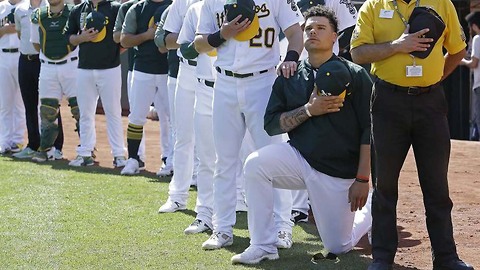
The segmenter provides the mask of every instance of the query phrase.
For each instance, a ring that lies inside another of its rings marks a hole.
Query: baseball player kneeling
[[[273,188],[290,189],[307,189],[319,234],[326,249],[331,253],[338,254],[350,251],[371,228],[371,221],[369,193],[370,158],[370,120],[369,105],[372,83],[367,73],[362,67],[336,56],[333,52],[333,46],[337,38],[338,21],[333,11],[321,6],[316,6],[304,13],[306,22],[304,33],[305,47],[309,55],[307,59],[300,62],[294,75],[289,78],[279,77],[275,80],[264,118],[264,128],[271,136],[287,132],[290,138],[289,142],[269,145],[254,152],[248,158],[244,168],[247,200],[249,204],[248,225],[251,240],[250,245],[244,252],[232,257],[232,263],[255,264],[265,259],[274,260],[279,258],[276,245],[277,238],[268,232],[274,230],[273,207],[274,203]]]

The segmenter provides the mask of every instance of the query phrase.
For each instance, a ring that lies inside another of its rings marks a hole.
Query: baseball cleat
[[[26,147],[21,151],[12,155],[14,158],[23,159],[28,159],[33,157],[36,151],[32,150],[30,147]]]
[[[209,239],[205,241],[202,245],[202,248],[206,250],[210,250],[219,249],[223,247],[230,246],[233,244],[233,237],[230,236],[225,233],[219,232],[214,232],[210,237]]]
[[[70,161],[68,165],[70,166],[77,167],[86,166],[90,166],[94,165],[94,160],[92,157],[88,156],[77,156],[74,160]]]
[[[132,175],[139,174],[141,170],[142,170],[146,167],[145,166],[143,161],[140,161],[134,158],[129,158],[124,166],[124,167],[121,172],[121,175]]]
[[[243,253],[235,255],[231,258],[231,262],[234,264],[238,263],[241,264],[257,264],[264,260],[275,260],[279,259],[279,257],[278,253],[270,253],[261,249],[257,247],[251,246],[249,246]]]
[[[114,167],[118,168],[123,167],[126,165],[127,161],[125,157],[123,156],[117,156],[119,157],[114,157],[113,163]]]
[[[37,151],[39,152],[35,152],[32,158],[33,161],[38,162],[47,162],[45,161],[49,160],[47,153],[48,152],[41,151]]]
[[[192,224],[187,227],[184,231],[185,234],[194,234],[201,233],[212,229],[205,223],[201,220],[199,219],[195,219]]]
[[[47,150],[48,160],[59,160],[63,159],[63,153],[59,150],[54,147],[52,147],[48,152]]]
[[[287,249],[291,248],[293,244],[292,235],[290,232],[284,231],[279,231],[277,237],[276,247],[279,248],[283,249]]]
[[[15,153],[17,153],[21,151],[23,147],[23,144],[19,143],[13,143],[10,147],[10,152]]]
[[[291,213],[291,221],[296,224],[301,222],[305,223],[308,222],[308,215],[300,211],[296,210],[292,210]]]
[[[158,213],[172,213],[177,211],[184,210],[186,209],[186,205],[178,202],[174,202],[169,199],[168,199],[166,203],[161,206],[158,211]]]
[[[160,177],[168,177],[173,176],[173,166],[163,166],[158,170],[160,171],[157,171],[156,175]]]

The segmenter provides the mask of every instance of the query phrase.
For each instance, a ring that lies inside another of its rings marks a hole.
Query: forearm
[[[118,32],[114,32],[113,35],[113,39],[115,43],[120,43],[121,35],[121,31],[116,31]]]
[[[40,44],[36,43],[32,43],[32,44],[34,48],[37,52],[40,52]]]
[[[368,180],[370,177],[371,164],[370,163],[371,158],[370,151],[370,145],[367,145],[364,144],[360,145],[360,151],[358,168],[357,173],[357,177],[360,177],[361,179],[366,178],[368,178],[363,180]]]
[[[208,43],[208,35],[197,35],[194,42],[195,48],[199,53],[206,53],[211,51],[215,48]]]
[[[459,52],[455,54],[451,54],[447,53],[445,56],[445,62],[443,75],[441,80],[443,81],[447,76],[451,74],[456,67],[457,67],[464,57],[466,53],[466,52],[465,48]]]
[[[169,33],[165,38],[165,42],[166,48],[170,50],[177,49],[181,46],[178,43],[177,45],[178,33]]]
[[[395,46],[390,42],[385,43],[375,44],[365,44],[355,48],[351,49],[351,55],[354,62],[358,64],[366,64],[375,62],[380,61],[389,57],[397,53]]]
[[[74,45],[72,46],[77,46],[82,43],[84,42],[81,36],[80,35],[76,35],[74,34],[70,36],[69,39],[70,44]]]
[[[127,48],[129,48],[137,46],[143,43],[148,40],[147,36],[144,34],[148,32],[143,32],[145,33],[138,34],[134,35],[136,34],[122,33],[120,39],[120,40],[122,47]]]
[[[305,106],[302,106],[298,108],[287,112],[281,113],[279,121],[280,127],[284,132],[288,132],[292,130],[300,125],[310,118],[306,111],[306,110]]]
[[[288,44],[287,51],[295,51],[300,55],[304,49],[303,32],[298,24],[294,25],[293,25],[285,30],[285,34],[288,41]]]

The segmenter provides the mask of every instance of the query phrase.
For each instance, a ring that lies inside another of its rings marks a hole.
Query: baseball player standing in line
[[[242,253],[232,257],[232,263],[255,264],[265,259],[274,260],[279,258],[276,245],[276,239],[267,233],[274,229],[273,215],[274,187],[286,189],[307,189],[316,221],[316,226],[325,248],[334,254],[345,253],[352,249],[371,227],[371,220],[369,200],[370,149],[370,117],[369,108],[372,83],[368,74],[363,68],[351,62],[337,57],[333,52],[333,44],[337,41],[338,22],[334,12],[324,6],[315,6],[304,13],[305,19],[305,47],[308,53],[308,59],[301,61],[295,74],[289,78],[277,77],[265,113],[265,130],[271,135],[277,135],[288,131],[290,141],[266,146],[250,155],[245,165],[246,196],[249,203],[248,220],[248,227],[251,239],[249,247]],[[330,96],[322,96],[320,92]],[[344,97],[338,96],[343,92]]]
[[[198,54],[194,47],[195,33],[199,18],[201,9],[203,5],[204,1],[200,1],[191,5],[187,11],[176,43],[180,44],[181,55],[187,59],[197,59],[197,64],[196,68],[197,86],[194,93],[195,97],[194,108],[194,127],[195,143],[199,162],[197,180],[197,197],[195,210],[197,213],[195,220],[184,230],[185,234],[191,234],[203,232],[212,228],[213,203],[213,177],[215,158],[215,152],[212,134],[212,111],[213,89],[215,79],[214,74],[212,57],[206,54]]]
[[[195,75],[195,69],[197,64],[196,60],[189,60],[184,58],[180,51],[178,51],[180,62],[176,90],[175,89],[174,107],[176,140],[174,146],[174,157],[173,165],[175,173],[169,185],[169,197],[165,203],[158,209],[159,213],[169,212],[173,212],[186,209],[186,203],[188,196],[188,190],[192,180],[194,156],[194,125],[193,121],[195,96],[195,89],[198,87]],[[171,6],[164,25],[166,47],[171,50],[179,47],[177,41],[187,9],[198,0],[175,0]]]
[[[163,164],[157,172],[157,176],[164,177],[173,176],[173,168],[174,152],[173,150],[176,139],[175,123],[174,104],[175,90],[177,82],[177,78],[179,66],[179,59],[177,53],[177,49],[168,50],[165,44],[165,32],[163,28],[165,21],[170,9],[169,5],[161,15],[160,20],[157,26],[154,37],[154,41],[161,53],[167,50],[168,69],[167,85],[168,93],[169,112],[170,120],[170,130],[171,135],[170,139],[171,145],[171,154],[168,158],[163,156]]]
[[[112,0],[87,0],[73,8],[64,31],[67,38],[73,46],[79,46],[79,56],[77,86],[81,86],[77,97],[81,115],[80,122],[80,145],[77,149],[78,156],[68,164],[72,166],[90,166],[94,164],[92,156],[96,142],[95,115],[98,98],[100,97],[106,117],[108,138],[114,158],[113,163],[115,167],[124,167],[126,162],[124,155],[125,151],[121,114],[121,74],[119,54],[120,46],[113,41],[113,28],[120,4]]]
[[[5,154],[9,152],[17,153],[22,150],[22,143],[24,139],[24,134],[26,125],[25,116],[25,110],[18,82],[18,74],[19,50],[20,42],[16,34],[14,14],[15,8],[22,0],[10,0],[0,2],[0,97],[0,123],[1,127],[0,132],[0,154]]]
[[[130,1],[123,2],[119,9],[115,23],[113,33],[113,39],[116,43],[120,43],[120,41],[122,26],[125,20],[125,16],[128,10],[131,6],[140,0],[128,0]],[[133,105],[131,99],[132,95],[130,91],[131,91],[132,77],[134,62],[134,48],[129,48],[125,51],[128,55],[128,70],[126,83],[128,100],[129,101],[129,105],[130,111]],[[145,139],[143,139],[145,137],[145,133],[140,144],[138,155],[142,161],[145,161]],[[120,53],[125,53],[122,49]]]
[[[31,15],[34,10],[40,6],[44,6],[45,2],[37,0],[24,1],[15,8],[15,26],[20,42],[20,55],[18,67],[18,72],[19,84],[25,109],[26,125],[27,128],[28,142],[25,148],[21,151],[12,155],[14,158],[25,159],[31,159],[36,150],[40,145],[40,134],[39,130],[38,109],[39,96],[38,89],[38,84],[40,69],[40,64],[38,48],[34,46],[30,40],[31,34]],[[50,153],[50,158],[55,159],[60,159],[64,156],[61,151],[63,146],[63,133],[60,115],[59,112],[58,126],[59,124],[59,133]]]
[[[130,175],[137,174],[145,165],[138,155],[138,151],[141,140],[143,136],[143,127],[146,122],[146,117],[149,111],[150,105],[153,101],[160,117],[161,128],[161,132],[165,134],[161,139],[163,145],[169,145],[170,141],[168,97],[167,82],[168,65],[166,53],[160,53],[153,40],[156,27],[156,23],[167,6],[171,4],[171,1],[157,0],[145,0],[133,5],[127,12],[122,28],[121,39],[122,46],[126,48],[135,47],[135,60],[132,78],[131,102],[133,105],[130,112],[127,133],[127,139],[129,158],[125,166],[120,173],[123,175]]]
[[[214,212],[213,221],[214,231],[210,238],[201,245],[205,249],[216,249],[233,244],[233,227],[235,223],[235,204],[236,200],[235,171],[240,148],[246,130],[248,128],[257,150],[277,140],[270,137],[263,128],[263,116],[275,77],[275,69],[280,55],[279,48],[278,34],[282,29],[289,42],[289,51],[285,60],[281,65],[280,69],[287,78],[296,71],[296,62],[303,48],[302,33],[299,23],[303,18],[294,2],[265,0],[252,1],[244,0],[211,0],[204,3],[200,17],[195,45],[198,52],[205,53],[217,48],[218,56],[215,66],[218,73],[215,85],[213,109],[213,133],[217,157],[214,176]],[[287,209],[286,217],[288,228],[278,228],[278,238],[288,240],[288,247],[291,246],[291,224],[290,220],[291,200],[289,200],[290,205]],[[276,190],[277,197],[291,196],[290,191]],[[281,198],[277,202],[282,203]]]
[[[76,66],[78,58],[78,50],[69,44],[67,39],[63,36],[63,30],[66,24],[73,6],[65,4],[63,0],[48,0],[49,5],[41,7],[32,14],[31,42],[40,48],[40,58],[41,66],[39,80],[40,113],[41,123],[40,144],[32,159],[38,162],[43,162],[51,159],[46,152],[50,151],[58,135],[60,129],[58,122],[60,102],[64,95],[67,99],[72,115],[76,122],[77,132],[79,127],[80,112],[77,102],[77,91],[76,78],[77,70]]]
[[[338,37],[342,36],[345,30],[356,25],[357,10],[350,0],[341,1],[337,0],[299,0],[297,4],[302,13],[314,6],[323,5],[333,10],[338,19]],[[306,190],[292,190],[292,220],[295,223],[308,221],[308,213],[309,207],[308,198],[308,194]],[[339,37],[333,46],[333,51],[337,56],[339,53]],[[286,43],[281,40],[280,42],[282,56],[286,54]],[[305,51],[304,49],[300,57],[301,60],[306,59],[307,55],[306,49]]]

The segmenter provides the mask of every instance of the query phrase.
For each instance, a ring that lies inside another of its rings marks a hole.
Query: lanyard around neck
[[[400,18],[404,24],[406,28],[408,26],[408,22],[405,18],[401,13],[398,7],[398,5],[397,0],[393,0],[393,4],[395,9],[398,14],[399,14]],[[419,7],[420,1],[421,0],[416,0],[416,2],[415,7]]]

